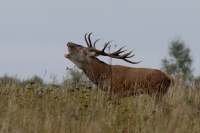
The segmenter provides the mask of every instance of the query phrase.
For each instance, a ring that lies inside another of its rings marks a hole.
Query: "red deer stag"
[[[114,58],[121,59],[132,64],[137,64],[141,62],[133,62],[127,59],[132,57],[135,55],[129,55],[133,52],[131,51],[125,54],[121,55],[120,54],[128,50],[121,50],[125,47],[123,47],[116,51],[112,53],[106,53],[105,50],[110,42],[106,42],[102,50],[97,50],[95,47],[96,42],[101,39],[98,39],[92,44],[90,37],[92,33],[89,33],[89,35],[86,32],[85,36],[85,40],[88,47],[84,47],[81,45],[76,44],[71,42],[67,43],[68,51],[69,53],[64,56],[71,61],[79,68],[83,70],[83,71],[92,82],[103,90],[105,91],[112,92],[118,96],[119,98],[138,94],[148,94],[156,96],[156,100],[160,100],[165,93],[169,87],[171,82],[173,82],[173,78],[159,70],[147,68],[133,68],[125,66],[117,65],[110,65],[103,62],[99,60],[96,56],[103,55],[101,56],[106,56]],[[88,35],[88,39],[87,36]]]

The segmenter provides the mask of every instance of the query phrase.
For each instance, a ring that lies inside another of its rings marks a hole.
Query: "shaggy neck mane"
[[[83,69],[82,69],[83,71],[91,81],[97,85],[98,85],[99,82],[102,81],[104,75],[108,75],[110,72],[110,65],[106,64],[105,62],[101,61],[97,58],[96,57],[92,57],[90,61],[88,62],[87,63]]]

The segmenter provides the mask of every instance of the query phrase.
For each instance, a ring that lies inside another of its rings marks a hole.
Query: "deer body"
[[[159,70],[146,68],[133,68],[124,66],[116,65],[109,65],[96,59],[94,59],[87,63],[86,63],[82,69],[89,79],[95,84],[105,91],[110,91],[111,87],[113,92],[123,94],[122,97],[127,96],[135,94],[145,94],[143,93],[152,94],[159,92],[158,93],[163,95],[167,90],[168,86],[170,85],[171,79],[169,76]]]
[[[91,81],[103,90],[108,92],[111,91],[117,94],[120,94],[119,97],[132,96],[130,95],[141,94],[151,94],[149,95],[155,94],[157,99],[160,99],[166,92],[169,87],[171,82],[173,82],[173,78],[159,70],[147,68],[135,68],[118,65],[110,65],[105,63],[101,61],[98,58],[94,57],[100,55],[109,56],[115,58],[119,58],[124,60],[130,63],[135,64],[140,63],[138,62],[132,62],[126,59],[131,57],[133,56],[129,56],[131,52],[128,53],[123,55],[118,55],[123,52],[122,49],[123,47],[117,51],[110,54],[105,53],[104,51],[108,44],[109,43],[106,43],[102,51],[101,51],[95,49],[95,44],[97,41],[95,42],[93,48],[90,39],[90,33],[88,37],[89,42],[86,40],[86,44],[87,43],[89,48],[86,48],[80,45],[75,44],[71,42],[67,44],[69,53],[64,56],[69,59],[79,68],[83,70],[83,71]]]

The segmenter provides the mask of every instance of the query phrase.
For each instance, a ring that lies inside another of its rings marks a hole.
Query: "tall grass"
[[[28,83],[24,85],[19,85],[15,82],[8,84],[1,84],[0,89],[0,132],[3,133],[60,133],[105,133],[174,133],[200,133],[200,86],[195,86],[189,89],[187,89],[186,85],[176,80],[176,84],[169,89],[165,97],[167,104],[156,104],[155,99],[147,95],[142,95],[123,98],[120,105],[116,105],[107,100],[108,99],[108,95],[98,89],[89,89],[86,87],[77,88],[73,90],[68,90],[67,84],[62,86],[46,85],[45,86],[37,83],[33,84]]]

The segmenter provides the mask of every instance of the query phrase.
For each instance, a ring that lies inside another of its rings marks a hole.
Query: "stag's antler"
[[[130,58],[134,56],[135,54],[134,55],[130,55],[133,51],[133,50],[125,54],[121,55],[119,55],[119,54],[124,52],[128,50],[126,49],[127,50],[122,50],[125,46],[122,47],[118,50],[112,53],[107,53],[103,51],[107,48],[107,47],[109,43],[113,41],[114,40],[108,41],[110,42],[105,43],[104,48],[101,50],[97,50],[95,47],[96,42],[100,40],[101,38],[96,40],[93,45],[92,47],[92,43],[90,37],[92,33],[93,32],[89,33],[88,37],[88,41],[87,39],[87,35],[88,33],[85,34],[85,40],[90,51],[92,51],[96,52],[97,57],[98,55],[107,56],[114,58],[121,59],[125,61],[133,64],[137,64],[141,62],[142,61],[138,62],[133,62],[129,60],[126,59],[129,58]]]

